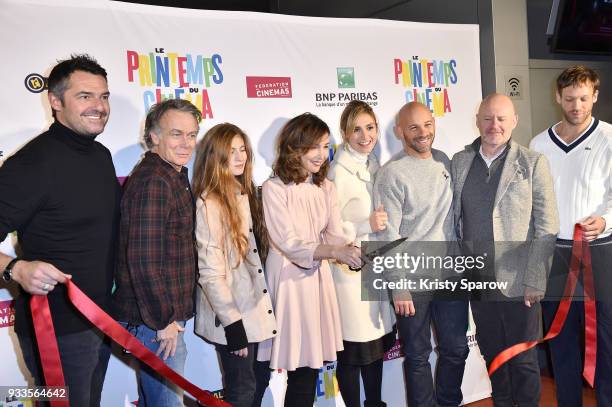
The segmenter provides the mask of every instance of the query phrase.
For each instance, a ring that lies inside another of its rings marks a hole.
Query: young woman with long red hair
[[[195,332],[215,345],[223,370],[225,401],[236,407],[246,407],[259,406],[269,380],[270,372],[267,363],[256,362],[257,344],[276,335],[276,323],[262,265],[268,250],[268,238],[262,209],[252,177],[253,163],[253,152],[248,138],[242,130],[233,124],[225,123],[212,127],[200,142],[196,158],[193,181],[193,191],[196,198],[196,233],[198,254],[199,286],[197,290]]]

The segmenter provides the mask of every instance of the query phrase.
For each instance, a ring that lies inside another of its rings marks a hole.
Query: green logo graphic
[[[354,88],[355,86],[354,67],[337,67],[337,79],[339,88]]]

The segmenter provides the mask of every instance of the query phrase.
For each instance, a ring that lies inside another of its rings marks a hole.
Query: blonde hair
[[[348,144],[348,137],[354,132],[356,119],[360,114],[367,114],[371,116],[374,121],[377,128],[378,128],[378,120],[371,106],[365,102],[361,101],[353,100],[346,105],[341,115],[340,122],[340,127],[343,143]]]

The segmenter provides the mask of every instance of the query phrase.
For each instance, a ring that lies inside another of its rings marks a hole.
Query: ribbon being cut
[[[172,370],[158,357],[144,346],[133,336],[85,295],[75,284],[69,280],[66,282],[69,299],[82,314],[98,328],[117,343],[130,352],[137,358],[149,366],[162,376],[171,381],[195,397],[201,405],[212,407],[230,407],[230,405],[215,397],[209,392],[199,388]],[[31,306],[34,324],[45,381],[47,386],[54,386],[65,387],[64,378],[54,329],[47,298],[46,296],[34,295],[31,299]],[[68,401],[62,400],[50,400],[51,407],[64,407],[69,405]]]
[[[569,272],[563,295],[553,322],[548,332],[542,339],[516,344],[498,354],[489,367],[489,377],[501,366],[517,355],[557,336],[563,327],[571,304],[582,265],[584,270],[583,282],[585,289],[584,307],[585,311],[585,358],[583,376],[593,388],[594,384],[597,346],[596,309],[590,250],[588,241],[584,240],[582,227],[577,223],[574,229],[572,253]],[[227,403],[214,397],[210,392],[201,389],[179,375],[167,366],[152,352],[145,347],[141,343],[86,296],[75,284],[68,280],[67,285],[69,299],[86,318],[112,339],[160,374],[194,396],[203,405],[213,407],[230,407]],[[46,385],[64,387],[65,383],[47,297],[35,295],[31,300],[31,307]],[[51,400],[52,407],[61,407],[68,406],[68,402],[63,400]]]
[[[572,252],[569,272],[562,299],[548,333],[540,340],[520,343],[512,346],[499,353],[492,362],[488,369],[489,377],[501,366],[517,355],[532,348],[538,344],[554,338],[561,332],[568,314],[582,265],[584,270],[583,280],[585,295],[584,301],[585,323],[585,351],[583,375],[589,385],[593,388],[595,375],[597,344],[597,325],[595,296],[590,249],[588,241],[584,240],[582,227],[577,223],[574,228]]]

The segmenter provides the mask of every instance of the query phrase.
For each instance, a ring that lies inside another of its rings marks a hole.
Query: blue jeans
[[[416,300],[414,304],[416,312],[414,316],[405,317],[397,316],[397,325],[404,355],[403,367],[404,371],[408,405],[412,407],[457,406],[462,402],[462,394],[461,387],[465,366],[465,362],[469,352],[466,335],[468,327],[468,301],[425,300],[421,301]],[[437,340],[438,361],[436,371],[436,387],[434,392],[433,380],[429,358],[432,351],[430,326],[433,321]]]
[[[139,406],[148,407],[181,407],[184,405],[183,400],[183,390],[172,383],[162,378],[149,367],[142,363],[139,374],[138,395],[139,393]],[[151,329],[144,325],[133,325],[123,322],[119,323],[125,328],[151,351],[156,353],[160,344],[155,341],[157,332],[156,330]],[[176,352],[174,356],[170,356],[163,362],[169,367],[179,374],[183,376],[187,351],[184,339],[184,332],[178,332]],[[180,325],[185,326],[186,321],[177,321]]]
[[[59,352],[66,385],[69,389],[69,404],[74,407],[87,406],[99,406],[104,379],[110,356],[110,345],[104,342],[104,336],[97,328],[84,331],[57,336]],[[26,365],[33,377],[37,386],[44,386],[45,384],[35,338],[31,336],[18,334],[18,339]]]

